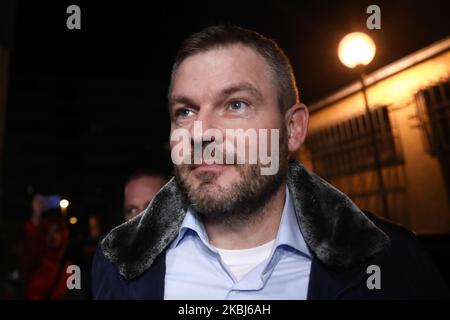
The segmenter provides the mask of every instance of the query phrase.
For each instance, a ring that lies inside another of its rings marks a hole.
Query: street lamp
[[[340,42],[338,48],[338,54],[339,58],[344,65],[350,68],[354,68],[359,66],[363,67],[367,65],[372,61],[374,57],[376,52],[376,48],[375,44],[371,38],[367,35],[363,33],[359,32],[354,32],[345,36]]]
[[[66,216],[67,209],[69,205],[70,204],[68,200],[64,199],[61,199],[59,203],[61,210],[62,215],[65,220]]]
[[[357,71],[358,72],[365,104],[365,111],[369,121],[369,133],[371,140],[373,154],[378,181],[378,190],[381,196],[383,213],[386,218],[389,218],[389,209],[386,190],[384,182],[380,157],[377,141],[374,122],[370,109],[366,90],[364,69],[374,58],[376,51],[376,46],[372,39],[366,34],[359,32],[354,32],[345,36],[340,42],[338,46],[338,56],[341,62],[346,66]]]

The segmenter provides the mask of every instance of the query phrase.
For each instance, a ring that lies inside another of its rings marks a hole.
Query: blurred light
[[[363,33],[359,32],[354,32],[345,36],[340,42],[338,48],[338,55],[341,62],[346,66],[350,68],[354,68],[359,65],[365,66],[369,64],[373,59],[376,51],[376,47],[374,41],[367,35]]]
[[[71,223],[72,225],[77,223],[78,221],[77,217],[70,217],[69,221],[70,225]]]
[[[66,209],[69,205],[69,201],[65,199],[62,199],[59,204],[61,208]]]

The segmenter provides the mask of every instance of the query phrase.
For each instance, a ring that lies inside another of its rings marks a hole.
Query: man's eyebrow
[[[219,96],[223,99],[232,94],[238,92],[245,91],[249,93],[259,100],[263,100],[263,96],[260,91],[255,88],[252,84],[245,82],[239,83],[230,85],[226,87],[219,92]],[[177,95],[175,96],[170,96],[168,106],[170,111],[175,104],[181,104],[193,106],[195,104],[192,100],[185,96],[181,95]]]
[[[168,108],[169,106],[169,112],[173,106],[177,104],[190,105],[195,105],[195,104],[192,100],[187,97],[180,95],[176,95],[178,96],[171,96],[169,99]]]
[[[257,89],[251,84],[247,82],[245,82],[241,83],[233,84],[225,88],[220,92],[220,96],[225,97],[237,92],[245,91],[249,93],[259,100],[263,100],[263,96],[259,90]]]

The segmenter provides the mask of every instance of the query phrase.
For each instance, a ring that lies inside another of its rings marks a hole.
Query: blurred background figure
[[[55,300],[64,298],[67,290],[66,282],[69,275],[66,272],[67,268],[71,263],[65,256],[69,238],[69,231],[65,221],[59,216],[50,214],[43,216],[45,206],[45,201],[39,196],[35,196],[33,200],[33,210],[38,209],[34,211],[30,221],[26,224],[25,245],[23,256],[23,274],[25,286],[25,298],[34,300],[49,299]]]
[[[146,208],[157,193],[168,180],[166,175],[158,171],[147,169],[140,169],[131,175],[127,180],[125,184],[124,197],[124,216],[126,221],[130,220],[141,212],[146,209]]]
[[[89,233],[90,239],[92,239],[96,241],[96,242],[100,239],[102,230],[101,228],[101,224],[100,219],[99,217],[95,215],[91,215],[88,220],[89,224]]]
[[[79,240],[79,246],[82,250],[83,259],[84,263],[82,263],[90,268],[90,264],[96,248],[99,242],[105,235],[102,231],[101,221],[98,215],[91,215],[88,219],[88,233],[87,237],[84,237]]]

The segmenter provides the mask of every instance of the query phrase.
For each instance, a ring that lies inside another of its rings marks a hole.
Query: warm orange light
[[[375,55],[376,49],[375,43],[373,41],[369,36],[363,33],[359,32],[355,32],[347,35],[340,41],[338,48],[338,55],[341,62],[346,66],[350,68],[354,68],[359,65],[365,66],[369,64],[373,59]]]
[[[72,217],[69,219],[69,223],[73,225],[77,223],[78,221],[77,217]]]

